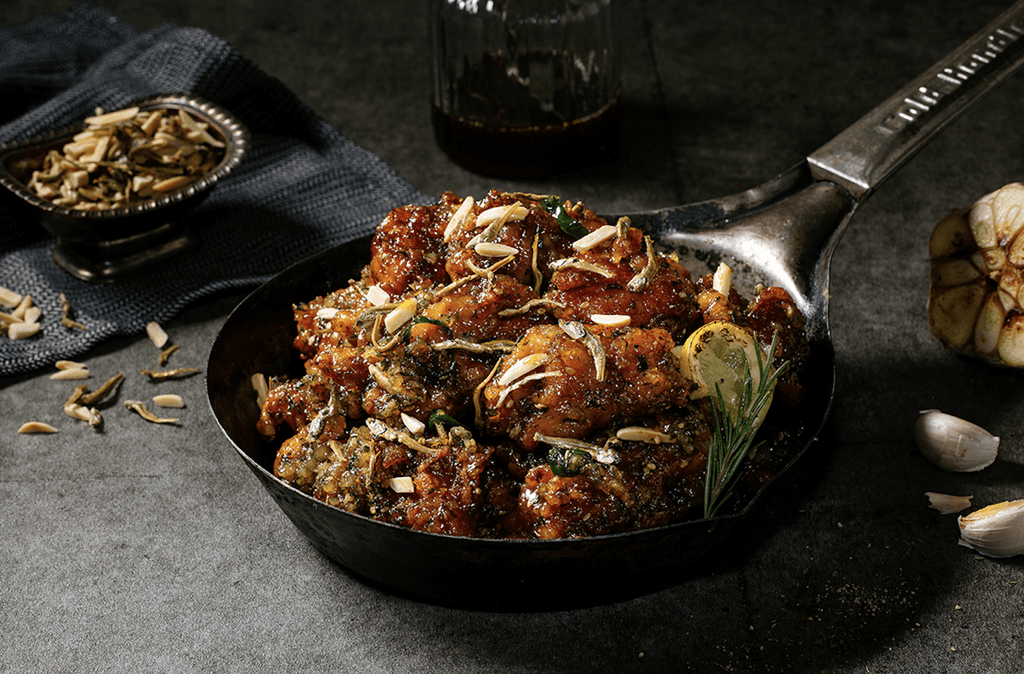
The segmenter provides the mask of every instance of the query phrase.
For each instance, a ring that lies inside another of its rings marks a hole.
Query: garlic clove
[[[973,496],[958,496],[932,492],[926,492],[926,496],[929,500],[929,507],[939,511],[940,514],[945,515],[956,513],[970,507]]]
[[[1000,440],[981,427],[954,416],[935,410],[924,410],[916,421],[914,430],[915,442],[924,457],[930,462],[943,469],[956,472],[973,472],[981,470],[994,462]]]
[[[1024,499],[993,504],[958,519],[961,537],[959,544],[972,549],[986,556],[1001,558],[1024,554]]]

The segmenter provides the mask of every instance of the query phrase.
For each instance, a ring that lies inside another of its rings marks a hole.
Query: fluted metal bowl
[[[193,242],[180,217],[204,200],[218,182],[228,176],[242,161],[249,149],[250,135],[245,125],[228,111],[209,100],[183,93],[153,95],[127,104],[124,108],[137,106],[143,111],[159,109],[183,110],[198,120],[207,124],[210,134],[225,143],[225,153],[219,163],[203,177],[180,188],[127,205],[100,211],[83,211],[60,206],[38,196],[26,187],[33,169],[39,167],[49,150],[59,150],[84,128],[84,122],[26,139],[0,145],[0,184],[9,191],[32,217],[58,239],[52,251],[56,263],[78,278],[89,281],[110,280],[186,251]]]

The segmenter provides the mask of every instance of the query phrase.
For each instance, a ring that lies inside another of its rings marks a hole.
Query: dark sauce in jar
[[[580,79],[580,75],[554,54],[534,52],[520,56],[513,68],[502,57],[489,54],[475,67],[469,68],[446,93],[456,114],[448,112],[435,102],[431,109],[436,142],[453,160],[475,172],[498,177],[531,178],[584,167],[609,157],[617,140],[621,114],[621,98],[617,91],[612,98]],[[535,89],[548,86],[549,101],[540,101],[535,94]]]

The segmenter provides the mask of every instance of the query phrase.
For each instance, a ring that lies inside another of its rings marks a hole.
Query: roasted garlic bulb
[[[937,224],[930,240],[931,271],[928,309],[931,332],[945,345],[957,351],[1000,365],[1024,368],[1024,236],[1019,236],[1024,226],[1024,183],[1011,183],[979,199],[969,210],[952,213]]]

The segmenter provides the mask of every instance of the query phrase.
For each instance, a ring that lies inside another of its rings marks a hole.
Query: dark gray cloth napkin
[[[83,2],[62,13],[46,15],[0,31],[0,144],[79,122],[98,106],[110,111],[149,94],[184,92],[210,99],[228,109],[248,127],[252,135],[251,153],[238,170],[217,185],[208,199],[186,217],[191,232],[198,234],[198,248],[138,275],[105,284],[91,284],[72,277],[53,263],[49,252],[55,240],[6,195],[0,195],[0,286],[28,295],[43,309],[42,330],[32,338],[17,341],[0,336],[0,376],[31,371],[65,358],[80,358],[95,345],[114,336],[142,333],[148,321],[166,322],[191,302],[223,290],[252,288],[287,266],[312,253],[370,232],[390,209],[398,205],[430,202],[374,155],[352,143],[300,101],[282,83],[266,74],[222,39],[200,29],[165,26],[142,34],[113,15]],[[64,292],[85,330],[62,327],[59,294]]]

